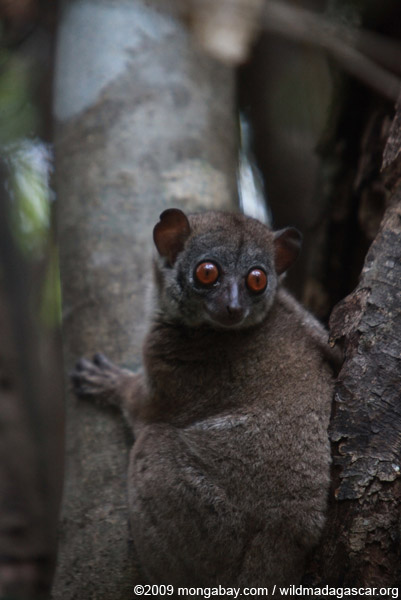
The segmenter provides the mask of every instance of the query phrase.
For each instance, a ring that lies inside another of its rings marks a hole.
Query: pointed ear
[[[282,230],[275,232],[274,241],[275,267],[278,275],[279,275],[286,271],[296,260],[300,251],[302,240],[302,235],[296,228],[289,227]]]
[[[153,231],[153,239],[159,254],[167,259],[172,267],[179,252],[183,249],[184,244],[190,233],[190,226],[186,216],[180,209],[166,209],[160,216],[160,222],[157,223]]]

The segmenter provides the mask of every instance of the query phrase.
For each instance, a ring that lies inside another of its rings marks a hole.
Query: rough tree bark
[[[134,368],[139,365],[146,289],[151,275],[150,262],[152,228],[162,210],[170,206],[178,206],[186,210],[205,208],[233,208],[235,194],[236,130],[232,72],[201,54],[192,47],[183,26],[145,1],[109,2],[97,0],[78,0],[65,3],[60,23],[56,69],[55,111],[56,125],[56,179],[58,194],[58,220],[62,282],[65,362],[68,370],[80,356],[102,350],[118,363]],[[129,542],[125,476],[131,439],[118,415],[70,397],[67,406],[67,466],[58,568],[53,593],[55,599],[133,599],[133,583],[141,578],[134,568],[133,550]]]
[[[383,165],[390,193],[387,209],[378,234],[367,255],[359,284],[355,290],[335,308],[330,320],[332,340],[344,340],[345,361],[338,378],[330,433],[334,454],[333,477],[333,496],[327,529],[318,560],[319,581],[333,585],[383,586],[397,587],[401,585],[400,544],[399,532],[401,489],[400,472],[401,418],[400,405],[401,373],[401,111],[399,104],[385,152]]]

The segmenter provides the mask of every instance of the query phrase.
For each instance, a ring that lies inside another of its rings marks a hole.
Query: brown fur
[[[302,575],[307,554],[318,541],[325,520],[330,457],[327,433],[333,383],[325,330],[281,286],[273,270],[279,247],[273,233],[260,223],[243,216],[208,213],[189,217],[190,231],[174,241],[174,252],[164,249],[164,240],[154,240],[164,254],[156,260],[156,303],[154,316],[144,345],[143,358],[144,372],[137,374],[119,369],[99,354],[93,362],[81,360],[73,376],[78,395],[100,395],[120,405],[133,428],[136,439],[131,455],[129,470],[129,502],[132,533],[144,571],[152,583],[183,585],[264,586],[298,583]],[[266,291],[273,297],[254,299],[258,316],[234,327],[220,327],[207,320],[201,322],[197,296],[191,297],[191,276],[182,286],[184,296],[193,306],[182,321],[176,314],[181,301],[175,281],[184,275],[202,253],[202,234],[217,256],[221,243],[228,248],[228,260],[222,249],[219,260],[238,261],[231,268],[237,275],[241,303],[249,302],[242,287],[242,262],[251,266],[258,249],[262,248],[271,287]],[[286,231],[280,240],[291,239],[280,262],[293,260],[295,233]],[[169,214],[168,235],[170,240],[172,218]],[[158,236],[164,228],[159,223]]]

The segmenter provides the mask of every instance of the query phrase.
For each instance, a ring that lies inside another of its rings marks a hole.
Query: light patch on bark
[[[58,37],[57,59],[58,67],[56,71],[54,112],[57,119],[64,120],[71,118],[94,104],[104,87],[117,77],[125,70],[130,59],[129,52],[140,47],[146,39],[159,43],[161,38],[174,34],[176,27],[173,20],[166,15],[159,15],[156,10],[144,4],[129,1],[123,12],[118,5],[104,5],[94,0],[84,0],[80,2],[68,3],[65,8],[65,16],[60,22]]]
[[[213,168],[208,162],[197,159],[191,160],[183,160],[167,171],[163,172],[163,179],[166,192],[166,197],[171,198],[172,207],[176,201],[183,207],[183,211],[187,207],[193,211],[194,204],[205,210],[222,210],[227,209],[227,205],[230,200],[230,191],[227,184],[227,179],[223,172]],[[191,190],[191,196],[188,195],[188,190]]]

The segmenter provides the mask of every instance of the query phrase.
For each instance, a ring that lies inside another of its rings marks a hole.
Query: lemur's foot
[[[116,366],[101,353],[94,354],[93,361],[83,358],[77,362],[74,369],[70,375],[73,392],[79,397],[98,399],[109,404],[119,405],[119,391],[122,379],[126,379],[127,371]]]

